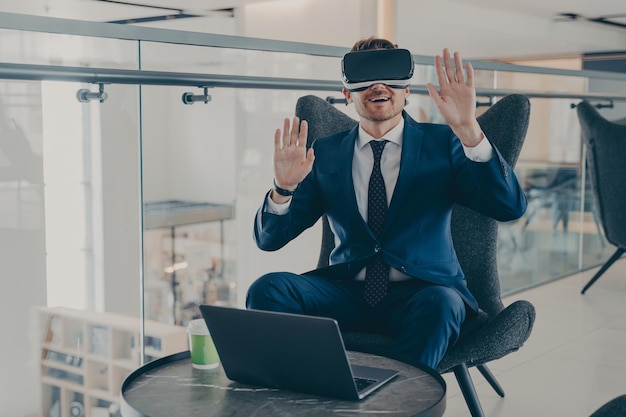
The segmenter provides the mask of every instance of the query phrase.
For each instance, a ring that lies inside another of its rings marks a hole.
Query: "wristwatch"
[[[273,183],[274,189],[279,195],[287,197],[293,196],[296,190],[290,190],[279,187],[276,183],[275,179],[274,178]]]

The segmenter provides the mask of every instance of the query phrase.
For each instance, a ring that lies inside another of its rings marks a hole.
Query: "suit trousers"
[[[255,281],[249,288],[246,301],[246,308],[325,317],[336,319],[342,332],[350,331],[378,333],[390,336],[394,339],[393,349],[395,353],[411,356],[427,366],[435,369],[445,353],[447,348],[457,340],[466,312],[464,301],[456,291],[448,287],[430,284],[417,279],[397,282],[391,281],[385,298],[374,307],[370,307],[363,299],[364,282],[352,280],[334,280],[312,275],[301,275],[285,272],[275,272],[264,275]]]

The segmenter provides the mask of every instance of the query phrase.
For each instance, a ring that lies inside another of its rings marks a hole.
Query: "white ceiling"
[[[472,37],[466,37],[462,46],[466,56],[476,58],[498,58],[527,57],[532,53],[545,56],[616,50],[626,50],[626,0],[397,0],[404,4],[404,9],[413,8],[418,12],[425,8],[441,7],[447,12],[454,9],[471,10],[472,16],[455,16],[459,23],[453,23],[472,33]],[[29,0],[44,3],[49,16],[73,18],[96,21],[114,21],[161,17],[181,13],[208,15],[224,13],[222,9],[230,9],[247,4],[263,2],[268,0]],[[396,16],[397,32],[401,32],[404,46],[408,47],[416,53],[429,54],[438,53],[439,45],[432,45],[438,49],[431,51],[422,42],[412,47],[404,42],[426,36],[413,26],[402,16]],[[612,26],[591,21],[598,18],[605,18],[624,27]],[[458,35],[448,34],[449,39],[445,39],[447,46],[459,41]],[[563,12],[578,15],[578,20],[559,17]],[[446,16],[436,16],[436,9],[434,19],[441,19],[440,25],[447,23]],[[494,20],[483,23],[480,16],[494,16]],[[184,23],[184,19],[179,19],[176,26],[179,30]],[[27,2],[12,2],[14,8]],[[362,0],[375,4],[376,0]],[[4,11],[18,11],[3,7]],[[421,29],[430,34],[432,29]],[[532,27],[514,27],[527,25]]]
[[[612,19],[626,25],[626,0],[620,0],[452,0],[458,3],[465,3],[476,7],[517,13],[530,16],[545,18],[555,18],[562,13],[571,13],[581,16],[581,19],[588,18],[595,18],[609,16],[622,16]],[[145,11],[149,14],[156,12],[166,12],[168,8],[180,10],[190,13],[205,13],[216,10],[233,8],[247,4],[261,2],[270,0],[121,0],[117,1],[99,0],[82,0],[92,2],[103,3],[101,7],[116,8],[120,18],[125,18],[124,9],[130,10],[135,8],[131,5],[146,5]],[[119,4],[125,2],[129,4],[124,6]],[[164,7],[161,11],[155,7]]]
[[[626,0],[416,0],[401,0],[402,10],[396,17],[399,28],[411,27],[409,34],[400,32],[398,41],[413,51],[420,50],[426,55],[438,53],[442,46],[457,48],[468,58],[479,59],[502,59],[576,55],[584,53],[618,51],[626,51]],[[600,17],[625,26],[609,25],[591,21]],[[578,15],[577,19],[565,18],[562,14]],[[419,18],[419,13],[427,14],[426,18]],[[431,33],[438,33],[435,38]],[[446,27],[456,28],[451,30]]]
[[[621,15],[626,17],[626,0],[453,0],[459,3],[465,3],[492,9],[513,12],[537,17],[550,18],[554,17],[560,13],[573,13],[590,18],[611,15]]]
[[[459,3],[465,3],[486,8],[514,12],[533,16],[550,18],[560,13],[574,13],[588,17],[594,17],[619,14],[626,15],[626,1],[622,0],[495,0],[453,0]],[[196,11],[205,11],[232,8],[246,4],[260,2],[269,0],[127,0],[128,3],[133,4]],[[103,1],[101,0],[86,0],[90,1]]]

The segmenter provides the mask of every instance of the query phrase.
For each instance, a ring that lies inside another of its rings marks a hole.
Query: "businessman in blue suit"
[[[256,280],[249,289],[246,304],[249,308],[330,317],[338,321],[342,330],[378,332],[394,337],[393,349],[399,354],[410,355],[431,368],[436,368],[447,348],[457,340],[464,320],[478,310],[477,302],[468,289],[453,246],[450,224],[453,203],[458,203],[501,221],[510,221],[522,216],[526,208],[526,198],[511,168],[483,133],[475,117],[476,103],[472,64],[463,65],[460,55],[444,49],[443,56],[434,57],[439,89],[428,83],[428,91],[446,124],[417,123],[403,110],[409,93],[408,80],[412,74],[412,58],[386,39],[369,38],[357,42],[343,60],[343,94],[359,115],[359,124],[352,130],[317,140],[306,150],[307,121],[285,119],[283,127],[275,132],[274,171],[274,188],[269,191],[255,218],[254,237],[259,249],[277,251],[326,214],[335,238],[335,247],[330,256],[329,266],[301,274],[286,272],[269,273]]]

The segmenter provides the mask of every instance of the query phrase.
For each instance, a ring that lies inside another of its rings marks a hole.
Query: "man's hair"
[[[395,49],[399,47],[390,41],[386,39],[381,38],[377,38],[372,36],[368,38],[357,41],[353,46],[350,51],[351,52],[367,50],[384,49]]]

